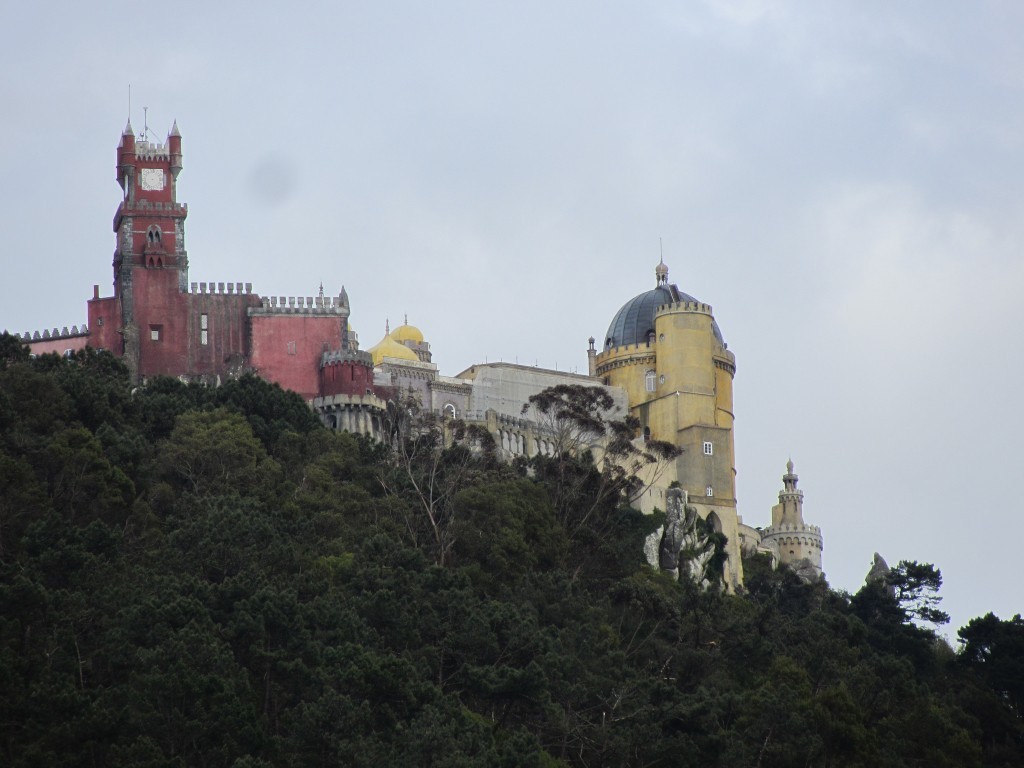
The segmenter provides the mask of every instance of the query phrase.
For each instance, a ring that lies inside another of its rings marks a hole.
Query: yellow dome
[[[372,347],[367,351],[371,354],[374,365],[379,365],[385,357],[395,358],[403,360],[419,361],[419,359],[413,351],[398,342],[390,335],[386,335],[378,344]]]
[[[407,322],[399,327],[390,335],[397,341],[401,343],[408,342],[412,342],[416,344],[420,344],[424,342],[424,337],[422,333],[416,326],[410,325]]]

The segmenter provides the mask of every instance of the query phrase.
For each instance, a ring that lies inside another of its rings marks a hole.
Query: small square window
[[[703,451],[704,455],[709,455],[707,456],[713,455],[713,443],[709,441],[705,441],[703,444]]]
[[[158,342],[161,338],[161,334],[162,326],[156,326],[150,325],[150,335],[151,341]]]
[[[713,495],[713,489],[710,485],[706,487],[705,492],[707,497],[712,497]]]
[[[289,341],[287,344],[287,355],[296,355],[296,341]]]

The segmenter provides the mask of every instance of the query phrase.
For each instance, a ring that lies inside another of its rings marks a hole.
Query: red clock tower
[[[184,246],[184,223],[188,208],[176,201],[176,181],[181,168],[181,137],[175,122],[164,144],[149,140],[145,133],[137,140],[129,122],[123,133],[117,151],[117,179],[124,195],[112,222],[118,240],[114,256],[114,298],[118,305],[118,324],[122,337],[122,351],[125,361],[136,376],[178,373],[185,362],[179,352],[186,344],[179,318],[184,318],[188,281],[188,261]]]
[[[182,167],[181,137],[175,122],[163,144],[149,139],[148,130],[137,138],[129,122],[122,134],[116,152],[117,180],[124,194],[112,222],[117,241],[113,259],[114,295],[102,299],[96,286],[89,304],[88,331],[40,338],[38,345],[74,349],[75,344],[108,350],[124,359],[135,382],[143,382],[151,376],[165,375],[214,385],[251,371],[311,399],[320,393],[320,372],[325,356],[348,349],[346,333],[349,304],[344,289],[336,296],[296,297],[255,295],[249,282],[189,282],[189,264],[183,239],[187,207],[177,201],[176,182]]]

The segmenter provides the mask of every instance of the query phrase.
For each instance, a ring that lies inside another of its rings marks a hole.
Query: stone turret
[[[181,135],[175,120],[168,135],[167,143],[170,159],[169,169],[175,181],[182,168]]]
[[[803,492],[797,488],[798,478],[794,471],[794,463],[789,459],[786,472],[783,476],[783,488],[779,494],[779,503],[772,508],[772,525],[762,531],[762,544],[772,549],[776,554],[779,562],[791,568],[807,581],[812,581],[821,577],[822,571],[821,553],[823,548],[823,540],[819,526],[805,524],[803,517]]]
[[[626,302],[613,317],[600,348],[588,349],[588,371],[606,384],[626,390],[631,415],[639,421],[642,438],[670,442],[681,451],[652,481],[652,489],[638,500],[642,511],[647,513],[667,502],[665,494],[673,481],[688,493],[689,504],[727,538],[725,580],[728,589],[736,589],[743,583],[739,519],[737,512],[734,436],[733,380],[736,370],[736,356],[728,349],[710,305],[696,299],[669,281],[669,268],[661,259],[654,268],[656,285]]]

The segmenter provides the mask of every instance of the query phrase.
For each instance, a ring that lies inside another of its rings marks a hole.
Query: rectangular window
[[[296,341],[289,341],[287,344],[287,354],[292,355],[296,354]]]
[[[150,335],[151,341],[159,342],[161,338],[161,334],[162,326],[156,325],[150,325]]]
[[[709,455],[707,456],[713,455],[713,443],[709,441],[705,441],[703,444],[703,451],[704,455]]]
[[[713,489],[710,485],[706,487],[706,496],[708,497],[712,497],[713,495]]]
[[[200,319],[200,326],[201,330],[208,330],[208,314],[202,313]]]
[[[200,337],[201,345],[208,345],[208,314],[204,313],[200,317]]]

